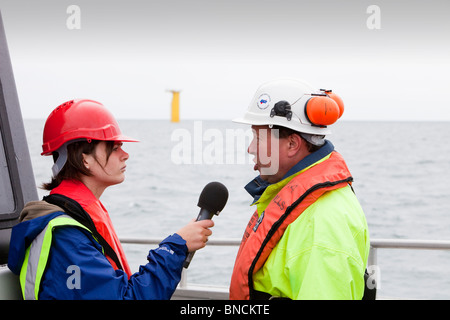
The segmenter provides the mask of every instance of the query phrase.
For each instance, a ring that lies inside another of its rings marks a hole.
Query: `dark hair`
[[[60,185],[63,180],[80,180],[82,175],[91,176],[91,172],[83,165],[83,153],[88,155],[93,154],[94,159],[98,162],[95,153],[96,146],[102,141],[98,140],[91,140],[89,141],[79,141],[72,143],[67,146],[67,160],[62,169],[49,183],[43,183],[41,187],[42,189],[50,191]],[[107,156],[106,161],[108,161],[114,147],[114,141],[106,141],[106,152]],[[58,157],[58,152],[53,152],[53,159],[55,163]]]
[[[312,153],[320,149],[322,147],[313,144],[309,142],[302,137],[299,132],[292,129],[280,126],[275,125],[271,128],[273,129],[277,129],[279,134],[278,138],[280,139],[282,138],[286,138],[293,134],[295,134],[299,136],[302,140],[306,142],[307,150]]]

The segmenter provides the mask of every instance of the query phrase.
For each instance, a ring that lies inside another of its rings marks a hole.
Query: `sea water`
[[[124,148],[130,155],[127,165],[126,179],[122,184],[108,188],[101,199],[110,214],[120,238],[163,238],[173,233],[197,216],[199,209],[196,205],[202,188],[210,181],[219,181],[225,184],[230,192],[226,207],[215,219],[212,238],[240,238],[254,208],[250,207],[251,199],[243,186],[258,174],[253,169],[252,158],[245,153],[252,133],[247,126],[221,120],[187,120],[172,124],[167,120],[120,120],[121,129],[127,135],[139,139],[141,143],[125,143]],[[366,214],[371,238],[450,240],[450,192],[448,186],[450,179],[450,122],[357,122],[343,121],[333,126],[333,134],[328,137],[345,159],[354,178],[354,190]],[[377,256],[380,279],[379,296],[420,299],[450,299],[449,251],[379,249]],[[196,253],[189,268],[188,281],[193,283],[228,286],[238,247],[207,247]],[[50,180],[52,162],[51,157],[40,157],[44,120],[25,119],[25,127],[37,186]],[[147,252],[152,246],[124,244],[124,248],[132,269],[137,272],[139,265],[146,263]],[[47,193],[38,189],[40,198]]]

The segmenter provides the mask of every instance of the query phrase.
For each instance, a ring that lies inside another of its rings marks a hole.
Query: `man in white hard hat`
[[[255,168],[261,173],[245,187],[253,198],[256,209],[248,224],[236,259],[230,286],[230,299],[261,299],[278,298],[301,299],[362,299],[365,287],[364,275],[369,252],[369,232],[363,211],[351,187],[353,179],[341,155],[335,151],[331,142],[324,138],[330,133],[330,127],[343,113],[343,101],[330,90],[317,90],[302,81],[283,79],[266,83],[258,89],[243,118],[233,121],[252,125],[254,137],[247,151],[254,156]]]

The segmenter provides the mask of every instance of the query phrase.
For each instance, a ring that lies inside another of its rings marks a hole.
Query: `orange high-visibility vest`
[[[266,260],[283,235],[288,225],[294,221],[325,192],[344,187],[351,183],[353,179],[341,155],[333,151],[328,159],[315,165],[293,178],[271,201],[264,212],[260,215],[255,211],[246,228],[236,259],[230,285],[230,299],[237,300],[245,300],[252,299],[254,293],[253,284],[253,276],[264,264]]]
[[[114,251],[119,259],[125,273],[130,277],[132,274],[123,249],[111,221],[109,214],[103,205],[82,182],[74,180],[63,180],[60,185],[52,190],[50,194],[62,194],[78,202],[89,215],[93,221],[97,230],[108,243]],[[119,268],[110,256],[106,255],[106,257],[113,267],[116,271]]]

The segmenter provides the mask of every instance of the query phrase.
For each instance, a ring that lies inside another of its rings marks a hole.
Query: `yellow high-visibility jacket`
[[[311,165],[275,184],[269,185],[255,203],[257,210],[249,223],[240,248],[233,273],[230,288],[230,299],[249,299],[261,297],[258,293],[262,292],[269,296],[294,299],[362,299],[364,292],[364,276],[370,245],[368,227],[363,211],[350,186],[352,178],[341,156],[333,151]],[[281,222],[283,215],[298,197],[304,197],[290,216]],[[334,186],[326,188],[327,183]],[[315,192],[310,192],[309,188],[313,188]],[[274,236],[266,236],[272,232]]]

